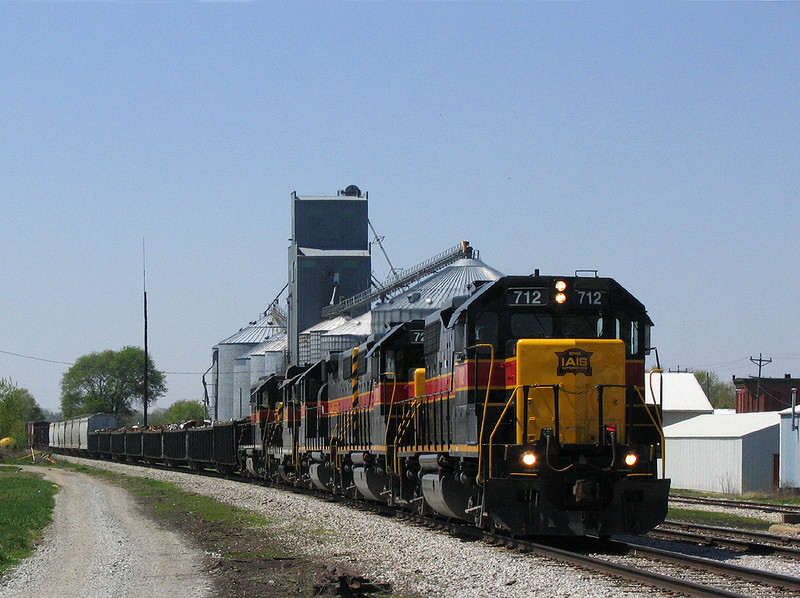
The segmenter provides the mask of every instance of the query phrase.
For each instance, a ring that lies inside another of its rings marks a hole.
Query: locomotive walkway
[[[83,598],[118,596],[169,596],[173,598],[198,598],[212,595],[211,585],[202,572],[202,554],[185,545],[178,535],[162,528],[142,515],[135,503],[125,490],[92,476],[58,469],[29,468],[38,472],[45,472],[45,478],[60,486],[53,515],[53,523],[32,557],[22,562],[12,574],[0,583],[0,594],[6,598],[44,597]]]

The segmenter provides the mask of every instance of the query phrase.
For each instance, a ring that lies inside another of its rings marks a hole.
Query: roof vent
[[[350,185],[343,191],[339,191],[340,195],[351,197],[361,197],[361,192],[359,188],[355,185]]]

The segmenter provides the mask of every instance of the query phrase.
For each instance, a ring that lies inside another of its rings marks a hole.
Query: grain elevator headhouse
[[[288,335],[289,341],[289,363],[298,363],[298,333],[320,322],[322,308],[369,288],[371,279],[371,260],[368,236],[368,196],[353,184],[334,196],[302,196],[292,193],[292,234],[289,255]]]

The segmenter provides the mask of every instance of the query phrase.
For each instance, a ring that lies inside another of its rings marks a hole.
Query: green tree
[[[87,354],[79,358],[62,377],[61,386],[61,406],[64,417],[68,417],[97,412],[110,413],[120,418],[131,414],[136,403],[142,404],[144,396],[144,374],[145,352],[137,347],[127,346],[119,351],[109,350]],[[167,391],[163,373],[155,368],[152,360],[148,355],[147,364],[148,406]]]
[[[12,437],[18,446],[26,446],[26,421],[43,420],[42,410],[28,390],[24,388],[20,388],[10,379],[0,378],[0,438]]]
[[[736,394],[735,387],[732,381],[724,382],[715,374],[711,372],[692,370],[701,387],[702,387],[713,407],[717,408],[728,409],[735,408],[736,402]]]
[[[167,423],[175,423],[192,420],[203,420],[205,416],[204,407],[202,402],[198,400],[178,400],[165,410],[164,416]]]
[[[177,423],[192,420],[200,420],[204,419],[205,415],[203,403],[198,400],[178,400],[167,408],[156,408],[149,414],[148,421],[149,425],[164,425],[172,423]],[[139,420],[142,420],[140,415]]]

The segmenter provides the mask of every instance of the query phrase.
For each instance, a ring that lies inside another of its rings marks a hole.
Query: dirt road
[[[53,515],[54,522],[33,555],[0,582],[0,594],[6,598],[106,598],[110,596],[168,596],[172,598],[190,598],[212,596],[212,584],[203,573],[204,555],[196,549],[189,547],[183,539],[145,517],[125,490],[95,477],[59,469],[29,468],[45,474],[46,479],[60,486]]]

